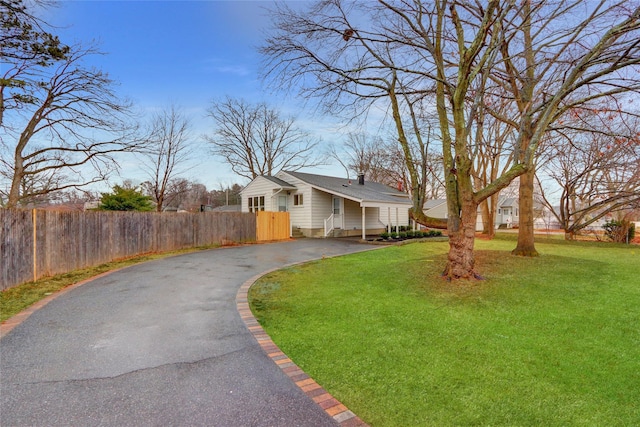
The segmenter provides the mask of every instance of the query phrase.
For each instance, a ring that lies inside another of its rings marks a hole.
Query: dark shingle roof
[[[382,184],[373,182],[367,182],[363,185],[358,184],[357,179],[351,180],[344,178],[340,178],[299,172],[283,171],[285,173],[320,189],[333,193],[345,196],[346,198],[362,202],[375,202],[411,205],[411,202],[407,194]]]
[[[274,183],[283,188],[295,189],[296,187],[289,183],[281,179],[274,176],[271,176],[263,175],[264,178]]]

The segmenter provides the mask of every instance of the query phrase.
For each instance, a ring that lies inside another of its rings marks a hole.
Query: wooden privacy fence
[[[228,242],[247,242],[256,240],[256,214],[233,212],[176,213],[134,212],[59,212],[53,211],[0,209],[0,262],[2,268],[0,272],[0,289],[4,290],[15,285],[43,277],[97,265],[114,260],[152,252],[161,252]]]
[[[281,240],[289,238],[291,234],[291,230],[289,216],[289,212],[279,212],[257,211],[256,232],[257,240],[262,241]]]

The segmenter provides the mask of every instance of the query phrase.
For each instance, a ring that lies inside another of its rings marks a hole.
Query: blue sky
[[[294,115],[300,127],[322,134],[330,132],[331,124],[318,126],[323,120],[301,112],[301,103],[292,98],[287,99],[264,88],[259,76],[261,58],[257,51],[264,38],[269,22],[265,9],[272,1],[70,1],[59,1],[58,6],[47,11],[47,20],[58,28],[56,32],[64,43],[96,41],[104,55],[93,57],[92,62],[119,82],[118,93],[132,100],[138,108],[149,113],[175,103],[192,119],[195,140],[211,129],[209,119],[205,118],[205,111],[212,100],[230,96],[254,102],[265,101],[282,112],[284,116]],[[206,148],[202,146],[198,164],[183,176],[204,183],[209,189],[241,181],[221,161],[206,153]],[[134,162],[123,162],[121,178],[114,177],[112,184],[124,179],[140,179]],[[314,172],[332,174],[341,174],[340,170],[325,167]],[[322,135],[326,142],[332,136]]]

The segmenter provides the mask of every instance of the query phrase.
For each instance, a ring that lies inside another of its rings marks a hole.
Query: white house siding
[[[253,197],[265,196],[265,211],[277,211],[277,200],[273,201],[274,189],[278,188],[274,183],[263,177],[258,177],[242,190],[241,205],[241,212],[249,212],[248,203],[248,198]]]
[[[379,220],[385,225],[390,224],[395,227],[397,225],[401,226],[405,226],[409,225],[409,208],[399,208],[396,215],[396,207],[391,207],[389,213],[389,208],[385,207],[379,207]]]
[[[307,184],[296,178],[283,172],[280,172],[275,176],[296,187],[298,190],[291,190],[287,201],[290,214],[291,223],[292,227],[306,230],[311,228],[312,220],[312,207],[314,203],[312,197],[311,187]],[[303,205],[294,206],[294,194],[302,194],[303,198]]]
[[[362,230],[362,213],[361,209],[360,204],[351,200],[344,199],[344,224],[343,228],[346,230],[357,229]]]
[[[387,225],[380,220],[380,208],[374,207],[367,207],[365,211],[366,220],[365,225],[367,230],[375,231],[376,230],[380,230],[384,231]],[[361,229],[361,226],[357,227]]]
[[[331,215],[332,201],[331,195],[314,189],[307,184],[298,181],[294,182],[294,178],[289,178],[288,182],[298,187],[297,194],[303,194],[303,206],[293,206],[293,191],[290,197],[290,202],[289,209],[292,227],[299,228],[302,233],[309,237],[324,237],[324,220]]]
[[[312,189],[312,197],[313,211],[311,215],[311,228],[324,230],[324,220],[331,216],[333,209],[332,204],[333,196],[320,190]]]
[[[311,228],[311,222],[312,200],[310,188],[306,187],[300,188],[299,184],[295,184],[298,186],[298,190],[291,192],[289,203],[289,208],[291,223],[294,228],[307,229]],[[303,205],[294,206],[294,194],[301,194],[303,198]]]

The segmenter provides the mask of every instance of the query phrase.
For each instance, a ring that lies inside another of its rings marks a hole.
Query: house
[[[426,215],[433,218],[446,219],[448,215],[447,199],[432,199],[426,201],[423,206],[423,210]]]
[[[377,234],[396,226],[409,224],[409,210],[412,204],[407,194],[379,183],[365,182],[363,174],[357,180],[290,171],[282,171],[274,176],[258,176],[241,191],[241,212],[272,211],[289,211],[292,233],[297,233],[309,237],[348,236],[360,236],[364,239],[367,233]]]
[[[241,210],[241,205],[226,205],[217,207],[211,209],[212,212],[240,212]]]
[[[519,224],[519,199],[516,197],[500,197],[498,200],[498,209],[495,215],[494,223],[496,228],[511,228]]]

